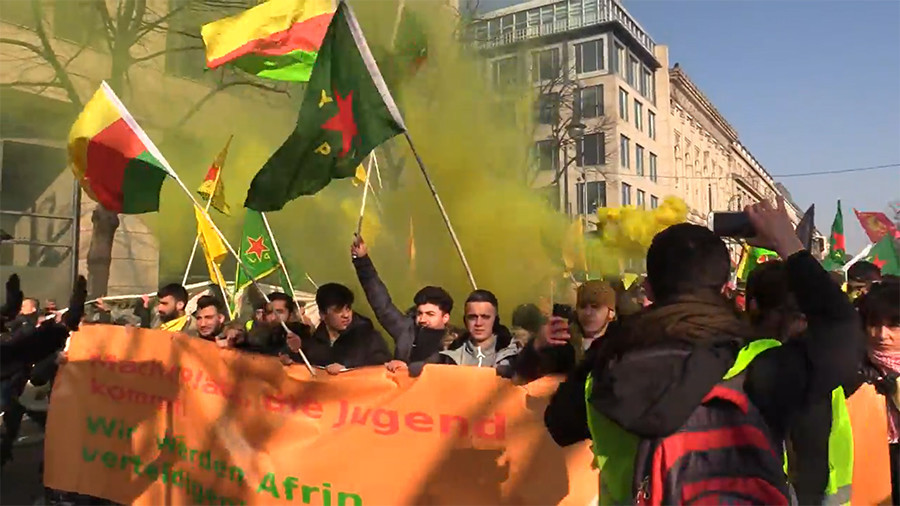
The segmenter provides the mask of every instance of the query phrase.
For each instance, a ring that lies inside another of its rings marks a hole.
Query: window
[[[651,90],[652,73],[645,66],[642,70],[640,86],[640,91],[643,96],[650,98]]]
[[[641,190],[637,190],[636,195],[636,204],[637,206],[642,208],[646,208],[645,195],[645,191]]]
[[[518,65],[517,58],[513,56],[494,61],[492,63],[492,77],[494,86],[498,89],[506,89],[518,83]]]
[[[575,45],[575,57],[576,73],[581,74],[599,71],[604,69],[604,63],[603,59],[604,49],[603,39],[598,39],[581,43]]]
[[[634,101],[634,120],[635,126],[639,131],[643,131],[643,108],[641,103],[636,99]]]
[[[577,201],[577,209],[579,214],[586,214],[590,215],[596,213],[599,207],[607,207],[606,188],[606,181],[593,181],[585,183],[576,183]],[[588,203],[585,208],[585,201]]]
[[[614,43],[614,49],[611,53],[611,57],[612,63],[611,71],[614,73],[619,74],[621,73],[621,68],[624,63],[619,54],[620,49],[624,50],[618,43]]]
[[[26,28],[33,29],[36,25],[35,19],[32,8],[32,2],[28,1],[12,1],[8,2],[3,2],[2,14],[3,16],[2,21]]]
[[[577,89],[576,91],[574,107],[574,114],[576,118],[593,118],[602,116],[604,107],[603,102],[603,85],[596,85]]]
[[[644,176],[644,165],[643,161],[644,155],[644,150],[643,146],[635,144],[635,171],[638,176]]]
[[[633,57],[629,57],[629,66],[628,66],[626,79],[629,84],[633,88],[638,89],[637,81],[640,69],[640,65],[637,59]]]
[[[619,63],[619,67],[618,72],[620,76],[625,77],[626,72],[627,58],[626,50],[623,46],[616,44],[616,51],[617,59]]]
[[[106,31],[96,4],[90,2],[58,1],[53,3],[53,29],[56,36],[63,39],[99,50],[105,47],[104,35]],[[31,2],[19,2],[26,5],[29,10]],[[7,2],[3,2],[5,11]]]
[[[619,155],[620,161],[620,165],[624,168],[630,168],[629,155],[630,141],[628,137],[621,135],[620,140],[620,151]]]
[[[536,154],[538,170],[545,171],[557,171],[559,167],[559,160],[558,151],[554,140],[544,140],[536,143]]]
[[[658,178],[657,167],[657,155],[650,153],[649,156],[649,177],[652,182],[657,182]]]
[[[542,94],[537,101],[537,112],[538,122],[542,124],[553,124],[557,123],[559,115],[559,102],[560,98],[559,93],[550,93],[546,94]]]
[[[655,118],[656,116],[654,112],[648,110],[648,134],[651,139],[656,139],[656,125]]]
[[[622,120],[628,121],[628,94],[623,88],[619,88],[619,115]]]
[[[584,135],[581,140],[577,145],[576,162],[579,167],[584,166],[601,165],[605,164],[605,136],[602,132]]]
[[[631,185],[623,182],[621,188],[621,205],[625,206],[626,205],[631,205]]]
[[[659,201],[658,197],[651,195],[650,199],[650,203],[651,209],[655,209],[659,207]]]
[[[560,74],[560,54],[558,48],[550,48],[532,53],[532,78],[534,82],[539,82],[558,78]]]

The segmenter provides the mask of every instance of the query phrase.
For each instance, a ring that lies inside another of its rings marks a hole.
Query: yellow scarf
[[[173,332],[180,332],[186,325],[188,316],[186,314],[178,318],[162,323],[159,328],[166,331]]]

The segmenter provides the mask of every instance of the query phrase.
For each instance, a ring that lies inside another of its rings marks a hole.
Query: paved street
[[[7,506],[32,505],[41,498],[43,489],[38,471],[43,449],[42,441],[43,435],[36,425],[26,418],[23,422],[19,440],[14,449],[14,460],[5,465],[0,476],[0,505]]]

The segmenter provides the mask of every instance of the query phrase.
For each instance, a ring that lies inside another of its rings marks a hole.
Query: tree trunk
[[[108,210],[99,205],[92,212],[92,221],[93,227],[87,259],[89,286],[89,297],[93,298],[102,296],[107,294],[110,272],[111,256],[115,234],[120,223],[117,213]]]

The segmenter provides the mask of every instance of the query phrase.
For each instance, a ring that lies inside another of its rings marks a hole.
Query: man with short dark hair
[[[199,298],[197,302],[197,308],[193,313],[196,325],[196,329],[198,337],[210,341],[217,341],[224,338],[223,333],[226,320],[226,315],[227,311],[221,301],[216,297],[212,295],[204,295]]]
[[[465,334],[459,338],[459,345],[437,352],[423,362],[409,366],[411,374],[418,375],[426,363],[494,368],[501,377],[511,378],[515,371],[516,356],[519,352],[519,347],[513,340],[510,331],[500,323],[498,311],[499,306],[496,296],[488,290],[479,289],[472,292],[466,300],[464,319],[466,330]]]
[[[786,503],[790,494],[783,471],[782,450],[791,419],[853,377],[862,355],[863,332],[853,307],[828,274],[799,241],[780,197],[776,208],[765,201],[745,209],[763,247],[777,251],[785,261],[790,286],[807,321],[807,336],[780,344],[772,340],[759,341],[760,334],[737,316],[722,292],[729,280],[730,260],[726,244],[705,227],[688,224],[673,225],[655,236],[647,253],[647,289],[654,304],[628,319],[603,339],[598,354],[561,384],[545,412],[545,423],[553,439],[562,446],[591,438],[601,476],[601,505],[631,502],[634,484],[642,484],[639,492],[650,504],[699,500],[697,494],[717,494],[718,502]],[[696,430],[705,444],[691,448],[683,459],[684,467],[652,467],[654,449],[677,444]],[[729,421],[711,452],[716,416]],[[745,483],[748,496],[738,497],[728,483]],[[748,430],[759,435],[749,447],[732,434],[748,436]],[[686,479],[706,486],[691,488]]]
[[[405,368],[408,363],[423,361],[442,349],[442,342],[453,306],[452,297],[441,287],[427,286],[418,291],[414,296],[415,314],[412,318],[395,306],[386,287],[379,277],[368,251],[366,243],[361,236],[356,236],[351,248],[353,263],[367,299],[378,321],[395,341],[394,359],[386,364],[389,370],[394,371]]]
[[[370,320],[354,312],[352,306],[354,299],[353,293],[346,286],[335,283],[328,283],[319,287],[316,293],[316,301],[322,321],[311,336],[300,340],[299,347],[305,354],[312,365],[322,367],[330,374],[335,375],[347,369],[384,364],[391,356],[384,340]],[[297,346],[290,342],[298,340],[292,335],[288,343],[291,350],[287,355],[295,362],[301,363],[302,359],[296,351]]]
[[[871,262],[861,260],[851,265],[847,271],[847,292],[851,299],[854,300],[867,292],[873,283],[881,281],[882,275],[880,268]]]

